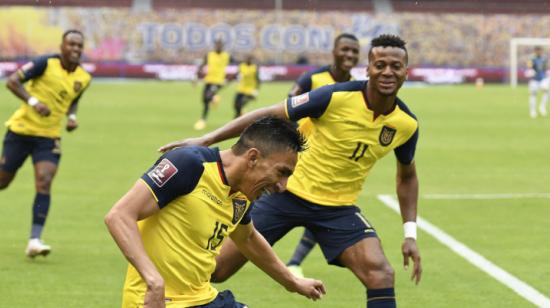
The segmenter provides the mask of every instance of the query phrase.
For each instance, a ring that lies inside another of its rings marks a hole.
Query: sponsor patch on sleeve
[[[309,102],[309,92],[296,96],[291,98],[291,104],[292,108],[295,108],[308,102]]]
[[[34,67],[34,63],[32,62],[28,62],[22,66],[21,69],[22,71],[26,72],[30,70]]]
[[[156,167],[147,173],[150,179],[159,187],[164,186],[178,171],[178,170],[169,159],[164,158]]]

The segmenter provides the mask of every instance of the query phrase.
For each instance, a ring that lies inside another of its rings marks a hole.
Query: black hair
[[[358,42],[359,41],[358,39],[355,35],[348,33],[340,33],[334,40],[334,45],[332,46],[336,46],[340,40],[345,38],[348,39]]]
[[[250,148],[257,148],[263,155],[268,156],[272,153],[285,150],[291,150],[295,152],[300,152],[305,150],[306,139],[297,129],[295,124],[279,118],[270,116],[259,119],[247,127],[242,133],[236,144],[232,146],[232,150],[236,155],[240,155]]]
[[[408,52],[406,48],[406,42],[397,35],[387,34],[382,34],[377,37],[371,40],[371,46],[369,50],[369,60],[372,54],[372,49],[376,47],[394,47],[399,48],[405,51],[407,62],[408,60]]]
[[[84,38],[84,36],[82,32],[78,30],[74,29],[70,29],[66,31],[65,31],[62,36],[62,40],[66,40],[65,39],[69,34],[73,33],[78,34]]]

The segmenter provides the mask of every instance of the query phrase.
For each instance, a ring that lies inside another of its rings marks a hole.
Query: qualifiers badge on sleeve
[[[167,183],[178,171],[178,170],[169,159],[164,158],[156,167],[147,173],[148,177],[159,187],[161,187]]]
[[[308,102],[309,102],[309,92],[296,96],[291,98],[291,104],[292,108],[295,108],[299,106]]]

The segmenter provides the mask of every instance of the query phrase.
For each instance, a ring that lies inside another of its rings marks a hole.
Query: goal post
[[[517,87],[518,79],[518,46],[550,46],[550,38],[535,38],[521,37],[519,38],[512,38],[510,41],[510,84],[513,88]]]

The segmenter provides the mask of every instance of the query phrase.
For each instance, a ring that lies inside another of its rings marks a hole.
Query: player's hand
[[[148,284],[146,292],[144,299],[144,308],[165,308],[165,292],[164,283],[162,280],[154,283]]]
[[[49,116],[51,112],[49,108],[44,104],[40,102],[39,102],[33,107],[41,116],[45,116],[45,117]]]
[[[306,297],[315,301],[322,298],[322,296],[326,294],[326,291],[323,282],[318,280],[307,278],[297,278],[296,284],[294,290],[289,290],[289,291],[298,293]]]
[[[404,267],[407,271],[409,264],[409,258],[413,260],[414,265],[413,270],[411,276],[411,280],[415,281],[416,284],[420,283],[422,271],[421,260],[420,254],[416,244],[416,240],[412,238],[405,238],[405,239],[402,245],[402,251],[404,259]]]
[[[164,153],[178,147],[193,146],[209,146],[210,144],[208,143],[206,138],[202,137],[197,137],[199,138],[190,138],[172,142],[164,145],[159,148],[158,151],[162,153]]]
[[[78,122],[76,120],[72,119],[68,119],[67,122],[66,126],[66,130],[69,132],[71,132],[78,128]]]

